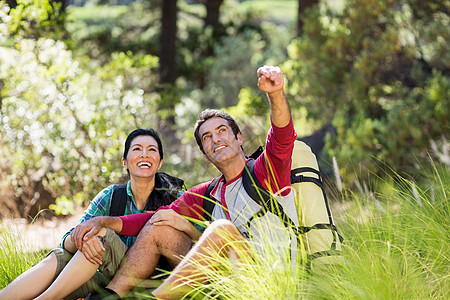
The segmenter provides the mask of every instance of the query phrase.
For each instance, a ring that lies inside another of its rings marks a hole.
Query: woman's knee
[[[56,264],[57,262],[57,255],[53,251],[51,252],[41,261],[47,263],[51,263]]]

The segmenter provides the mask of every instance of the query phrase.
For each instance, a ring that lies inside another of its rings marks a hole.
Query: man
[[[185,294],[189,289],[199,285],[207,280],[202,276],[205,268],[214,268],[214,255],[228,257],[234,253],[238,257],[244,255],[251,246],[258,247],[256,243],[249,244],[250,236],[254,237],[258,235],[257,226],[249,225],[249,220],[261,210],[261,206],[249,197],[241,181],[247,160],[242,147],[243,137],[234,119],[220,111],[208,109],[201,113],[195,127],[195,138],[206,160],[211,162],[222,174],[210,194],[215,204],[212,214],[212,223],[204,232],[193,248],[192,240],[182,232],[183,223],[179,215],[200,219],[204,217],[203,196],[211,182],[203,183],[192,188],[170,205],[161,208],[155,213],[145,213],[122,217],[100,217],[84,223],[76,231],[74,239],[78,247],[82,247],[82,239],[86,240],[96,234],[104,227],[108,227],[124,235],[137,236],[136,242],[130,249],[115,276],[107,287],[107,291],[123,296],[140,280],[148,278],[153,272],[160,256],[166,256],[171,263],[177,266],[169,277],[152,293],[159,299],[176,299]],[[283,91],[284,81],[283,74],[279,67],[265,66],[257,69],[258,87],[268,95],[271,109],[271,125],[263,154],[257,158],[254,167],[254,174],[263,187],[272,193],[292,220],[298,220],[290,186],[291,156],[296,136],[288,103]],[[281,221],[270,216],[266,219],[256,218],[266,228],[272,228],[271,222]],[[276,234],[282,240],[290,239],[289,233],[285,234]],[[184,257],[180,262],[178,257]]]

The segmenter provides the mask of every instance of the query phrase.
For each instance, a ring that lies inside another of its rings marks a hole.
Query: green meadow
[[[378,190],[368,191],[332,191],[331,203],[335,221],[344,240],[341,254],[344,259],[340,264],[326,266],[320,273],[308,268],[308,262],[297,259],[295,268],[288,267],[291,263],[288,257],[283,261],[273,255],[269,248],[263,256],[254,255],[257,259],[246,260],[218,260],[221,267],[208,274],[211,283],[188,294],[185,299],[366,299],[445,299],[450,292],[449,283],[450,252],[449,233],[450,223],[448,194],[450,193],[450,171],[448,167],[431,165],[419,184],[396,175],[387,179],[376,178]],[[2,229],[0,246],[0,265],[1,270],[0,287],[4,286],[43,257],[45,253],[31,253],[25,243],[17,242],[17,238],[6,229]],[[135,292],[135,298],[151,298],[147,292]],[[302,257],[300,248],[297,257]]]

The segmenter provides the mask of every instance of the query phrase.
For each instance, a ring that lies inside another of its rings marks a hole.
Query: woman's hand
[[[94,236],[89,239],[88,240],[83,242],[82,249],[81,251],[87,260],[93,264],[96,264],[101,265],[102,263],[102,257],[106,250],[102,242],[99,237],[100,236]]]

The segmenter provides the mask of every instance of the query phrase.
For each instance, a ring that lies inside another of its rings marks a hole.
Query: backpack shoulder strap
[[[248,195],[257,203],[263,207],[261,211],[255,214],[248,222],[248,224],[256,217],[262,217],[266,212],[270,212],[278,216],[287,228],[292,228],[296,231],[297,230],[293,224],[295,224],[290,218],[284,211],[282,206],[278,202],[276,199],[271,196],[270,192],[265,189],[255,176],[254,167],[256,160],[252,159],[246,163],[246,168],[242,176],[243,184],[245,190]]]
[[[125,212],[126,204],[128,199],[127,188],[127,183],[123,184],[121,184],[115,187],[115,188],[113,192],[111,202],[110,211],[109,215],[112,216],[123,216]]]
[[[254,167],[256,160],[252,159],[246,163],[246,167],[243,172],[242,176],[242,180],[244,188],[246,192],[250,197],[252,199],[256,202],[262,206],[266,206],[270,200],[270,195],[268,191],[263,187],[256,177],[254,171]]]
[[[211,193],[217,184],[220,178],[221,177],[218,177],[213,180],[208,186],[205,192],[203,200],[203,208],[205,212],[205,216],[204,217],[206,221],[211,221],[212,213],[214,209],[215,203],[211,197]]]

